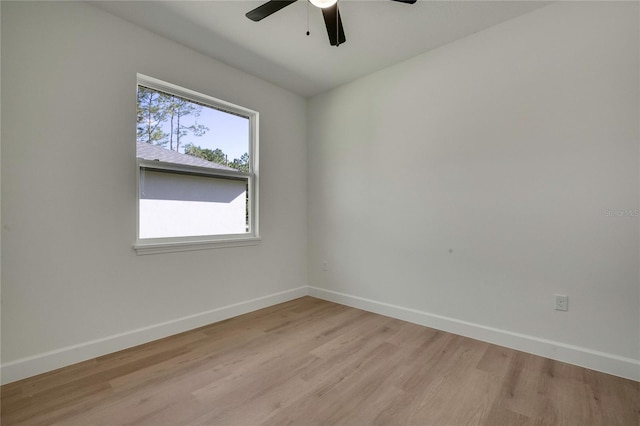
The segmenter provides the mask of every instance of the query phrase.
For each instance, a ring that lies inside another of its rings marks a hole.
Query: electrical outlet
[[[565,295],[556,294],[555,297],[555,310],[564,311],[568,311],[568,297],[569,296]]]
[[[322,271],[328,271],[328,263],[327,261],[323,261],[321,264],[321,267]]]

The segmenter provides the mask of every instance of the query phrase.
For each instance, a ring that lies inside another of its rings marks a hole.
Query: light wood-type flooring
[[[309,297],[306,297],[3,386],[1,390],[1,425],[67,425],[332,425],[405,425],[640,425],[639,383]]]

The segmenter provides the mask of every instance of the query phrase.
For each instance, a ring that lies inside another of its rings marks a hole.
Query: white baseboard
[[[640,382],[640,360],[631,359],[572,345],[490,327],[386,303],[328,290],[309,286],[309,295],[318,298],[421,325],[510,348],[606,373],[634,380]]]
[[[220,321],[307,295],[452,333],[603,372],[614,375],[640,381],[640,360],[631,359],[572,345],[476,324],[395,305],[319,288],[306,286],[222,307],[166,322],[71,346],[2,364],[0,368],[0,383],[5,384],[138,345]]]
[[[196,328],[304,296],[308,294],[308,287],[304,286],[254,299],[233,304],[177,319],[83,343],[40,354],[6,363],[0,366],[0,376],[2,385],[8,383],[104,355]]]

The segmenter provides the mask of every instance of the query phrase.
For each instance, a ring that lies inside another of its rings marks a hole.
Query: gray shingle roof
[[[230,167],[196,157],[169,150],[158,146],[143,142],[137,142],[137,158],[154,161],[156,160],[164,162],[201,167],[211,168],[225,170],[236,170]]]

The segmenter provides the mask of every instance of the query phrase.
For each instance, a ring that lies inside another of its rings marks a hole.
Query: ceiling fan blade
[[[393,1],[405,3],[409,4],[413,4],[416,3],[417,0],[391,0]]]
[[[271,0],[258,7],[246,13],[246,17],[256,22],[261,20],[265,18],[287,6],[293,3],[298,0]]]
[[[346,40],[338,7],[337,3],[330,7],[324,8],[323,7],[322,11],[331,46],[335,46],[345,43]]]

